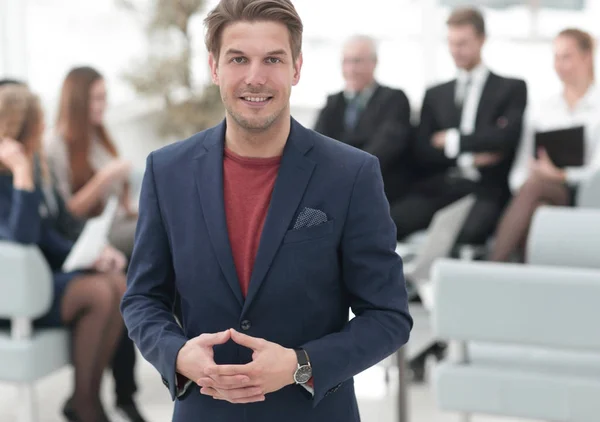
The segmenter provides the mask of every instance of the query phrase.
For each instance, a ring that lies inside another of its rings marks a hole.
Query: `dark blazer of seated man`
[[[237,0],[222,0],[207,18],[207,41],[212,78],[219,86],[226,110],[225,122],[181,142],[170,145],[149,155],[141,193],[138,226],[128,275],[129,286],[121,305],[127,329],[145,358],[159,371],[175,402],[173,421],[266,422],[360,422],[352,378],[406,344],[412,326],[400,257],[395,252],[396,238],[376,157],[303,127],[289,116],[290,88],[299,81],[301,66],[301,22],[290,0],[245,0],[242,8]],[[176,295],[180,303],[177,322],[172,310]],[[348,322],[349,309],[357,316]]]
[[[328,96],[326,104],[319,114],[314,128],[318,132],[375,155],[379,160],[383,176],[386,195],[389,201],[393,202],[405,194],[415,175],[410,158],[411,139],[410,106],[408,98],[402,90],[384,86],[377,83],[374,76],[377,62],[377,55],[375,43],[371,38],[364,36],[355,36],[346,42],[343,51],[342,69],[345,82],[345,90]]]
[[[476,201],[459,235],[458,244],[483,244],[493,232],[500,216],[510,196],[508,177],[521,136],[524,112],[527,100],[527,89],[524,81],[500,76],[490,71],[481,60],[481,51],[485,38],[484,19],[476,9],[455,9],[448,21],[448,35],[450,50],[458,69],[457,79],[429,88],[424,97],[415,149],[416,161],[426,177],[413,186],[412,191],[401,201],[393,206],[392,215],[398,229],[397,235],[400,240],[414,232],[427,228],[435,212],[465,195],[475,193]]]

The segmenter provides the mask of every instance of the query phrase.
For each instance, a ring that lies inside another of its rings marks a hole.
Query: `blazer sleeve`
[[[179,350],[183,347],[187,340],[181,328],[177,323],[172,311],[176,292],[172,259],[169,240],[162,217],[154,178],[153,153],[148,156],[141,191],[138,224],[135,237],[135,244],[128,270],[128,287],[121,303],[121,309],[129,335],[145,358],[157,369],[170,392],[173,400],[178,396],[176,374],[176,361]]]
[[[525,82],[521,80],[517,80],[512,84],[512,88],[508,94],[509,98],[504,109],[498,121],[489,126],[479,128],[469,135],[461,135],[460,140],[460,152],[489,152],[512,153],[517,149],[522,135],[524,120],[524,114],[527,102],[527,87]]]
[[[408,341],[413,322],[408,310],[407,292],[403,272],[402,260],[396,252],[396,233],[384,192],[380,166],[375,157],[369,156],[363,164],[356,177],[341,242],[341,254],[343,281],[351,300],[350,305],[355,316],[341,331],[307,343],[302,346],[308,353],[313,370],[314,390],[313,406],[317,406],[320,401],[342,383],[392,354]]]
[[[12,182],[1,188],[0,197],[0,239],[27,245],[38,245],[52,269],[59,269],[71,250],[73,243],[61,236],[47,221],[43,221],[40,215],[41,194],[40,190],[28,191],[12,188]]]
[[[1,218],[0,223],[0,239],[23,244],[37,244],[40,242],[42,226],[39,212],[40,200],[40,194],[39,190],[29,191],[12,188],[12,182],[2,186],[0,193]]]
[[[442,130],[436,118],[433,104],[435,100],[431,90],[427,90],[424,97],[421,109],[420,121],[417,132],[417,137],[414,150],[416,159],[421,166],[427,168],[444,168],[451,167],[456,165],[456,159],[447,158],[443,150],[438,149],[433,146],[431,142],[432,137],[437,131]]]
[[[61,267],[68,256],[74,244],[74,242],[66,238],[52,226],[48,226],[42,228],[39,246],[42,250],[48,262],[52,269],[57,270]],[[43,226],[48,223],[42,223]]]
[[[410,119],[410,106],[407,96],[401,91],[397,90],[387,103],[382,109],[381,124],[376,128],[364,150],[377,157],[384,173],[390,167],[397,163],[397,159],[409,148],[411,132]]]

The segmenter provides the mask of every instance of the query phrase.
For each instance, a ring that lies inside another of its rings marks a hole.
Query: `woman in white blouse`
[[[531,129],[523,140],[520,156],[511,177],[511,186],[518,192],[508,206],[497,228],[496,240],[489,260],[496,261],[508,261],[515,252],[522,251],[527,238],[530,224],[535,211],[540,205],[564,206],[573,204],[574,193],[578,185],[593,172],[600,169],[600,89],[594,85],[594,39],[587,33],[577,29],[565,29],[554,39],[555,70],[563,85],[563,91],[542,103],[531,117]],[[544,150],[538,151],[538,158],[534,160],[534,147],[533,134],[538,131],[546,131],[584,125],[585,146],[584,151],[584,167],[560,169],[554,165]]]
[[[58,190],[72,215],[84,221],[101,213],[109,196],[116,195],[121,198],[121,206],[109,235],[109,242],[127,256],[131,255],[137,215],[129,201],[128,179],[131,171],[131,162],[119,159],[117,151],[103,123],[106,106],[106,89],[104,79],[96,70],[89,67],[79,67],[70,71],[63,84],[57,124],[53,133],[46,141],[47,158],[55,178]],[[72,238],[77,238],[82,227],[75,227],[72,233],[64,233]]]
[[[118,195],[121,199],[121,205],[109,234],[109,243],[130,258],[132,252],[137,216],[128,199],[128,182],[131,166],[129,162],[119,158],[116,149],[104,127],[103,120],[106,107],[106,89],[104,79],[96,70],[88,67],[79,67],[70,71],[63,84],[56,129],[52,136],[46,140],[46,152],[48,161],[56,183],[56,187],[63,199],[69,212],[82,222],[101,213],[109,196]],[[145,421],[138,410],[133,398],[137,388],[134,371],[136,356],[133,343],[124,332],[111,363],[114,380],[117,407],[126,420],[141,422]],[[80,234],[81,226],[75,227],[71,223],[68,228],[61,224],[63,234],[75,240]]]

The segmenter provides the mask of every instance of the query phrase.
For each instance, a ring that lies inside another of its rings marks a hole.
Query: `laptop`
[[[537,153],[539,148],[544,148],[548,154],[554,165],[560,168],[571,167],[581,167],[584,163],[584,126],[573,127],[535,133],[535,146],[534,155],[537,159]]]
[[[406,263],[404,267],[404,271],[405,277],[411,281],[415,286],[426,308],[431,309],[432,298],[429,289],[430,270],[437,259],[449,256],[455,244],[457,238],[475,202],[475,195],[468,195],[440,210],[436,212],[427,231],[426,237],[415,256],[414,259]]]

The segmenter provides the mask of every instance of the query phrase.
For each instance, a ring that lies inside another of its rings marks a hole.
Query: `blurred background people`
[[[345,86],[343,91],[328,96],[325,106],[320,110],[314,128],[318,132],[373,154],[379,159],[387,198],[391,204],[403,196],[415,176],[410,158],[411,142],[410,105],[407,97],[402,90],[384,86],[376,81],[375,74],[378,58],[376,44],[372,37],[358,35],[349,39],[345,44],[342,55],[342,70]]]
[[[68,72],[62,86],[56,125],[44,142],[50,168],[56,181],[57,189],[69,213],[76,219],[68,219],[69,223],[60,225],[61,233],[74,240],[79,236],[87,219],[101,214],[110,195],[117,195],[120,199],[120,204],[109,234],[109,243],[122,252],[127,258],[131,256],[137,218],[136,207],[131,203],[128,180],[132,167],[129,161],[120,159],[103,121],[107,102],[107,90],[104,78],[98,71],[90,67],[77,67]],[[134,371],[136,360],[135,345],[124,332],[111,366],[115,384],[117,406],[128,420],[139,422],[144,421],[133,398],[137,388]]]
[[[415,149],[416,160],[426,178],[414,185],[410,193],[401,201],[393,205],[391,212],[397,227],[398,241],[419,230],[427,228],[435,212],[466,195],[472,193],[476,194],[476,201],[456,242],[462,244],[483,244],[494,231],[497,220],[510,196],[508,176],[521,135],[524,112],[527,100],[527,89],[524,80],[503,77],[495,74],[482,61],[481,55],[486,35],[483,15],[475,8],[460,8],[453,11],[447,21],[448,29],[448,46],[457,68],[457,77],[451,81],[432,87],[425,93]]]
[[[116,406],[126,421],[145,422],[134,400],[134,395],[138,389],[135,380],[135,371],[136,357],[135,346],[124,330],[123,332],[117,350],[112,356],[110,364],[115,382]],[[46,191],[46,197],[53,205],[54,212],[52,214],[53,227],[60,235],[71,241],[75,241],[81,232],[85,220],[74,216],[65,203],[64,199],[59,190],[59,186],[55,177],[56,169],[49,166],[46,159],[47,155],[41,148],[39,153],[44,159],[40,162],[47,171],[47,183],[39,183]],[[24,82],[12,79],[0,80],[0,85],[8,85],[13,84],[25,86]],[[38,165],[37,181],[41,182],[40,171],[42,167]],[[68,405],[66,414],[70,414]],[[128,260],[125,256],[125,265]]]
[[[594,82],[594,41],[591,35],[578,29],[565,29],[558,34],[554,41],[554,68],[563,85],[563,91],[541,102],[531,117],[531,128],[523,144],[512,177],[513,185],[519,188],[518,192],[507,208],[498,226],[492,251],[489,258],[493,261],[506,261],[512,258],[523,260],[524,247],[532,218],[537,208],[541,205],[569,206],[574,204],[575,195],[578,185],[600,168],[600,92]],[[534,133],[577,126],[584,126],[584,165],[579,167],[557,168],[545,150],[538,151],[538,159],[534,158]]]
[[[92,271],[65,273],[61,272],[61,267],[72,246],[72,242],[61,236],[54,228],[54,218],[58,211],[49,172],[41,153],[41,141],[44,128],[43,115],[38,98],[23,85],[7,84],[0,86],[0,239],[26,244],[34,244],[40,248],[54,274],[54,297],[50,310],[35,322],[36,326],[48,327],[69,326],[73,335],[72,356],[75,373],[74,391],[65,408],[65,413],[71,421],[91,422],[108,421],[99,398],[103,370],[108,366],[123,331],[123,323],[119,311],[120,300],[125,290],[125,278],[122,272],[125,265],[125,259],[122,253],[107,247]]]
[[[104,117],[107,101],[107,90],[105,81],[100,73],[91,67],[77,67],[70,71],[63,82],[56,125],[46,142],[46,150],[50,166],[57,181],[57,187],[72,214],[83,222],[88,218],[98,215],[103,211],[107,198],[111,195],[118,195],[120,199],[120,206],[109,236],[110,243],[129,257],[133,248],[133,240],[137,218],[137,212],[130,200],[128,181],[132,167],[130,162],[119,158],[117,150],[104,124]],[[72,228],[71,237],[78,237],[82,225]]]

